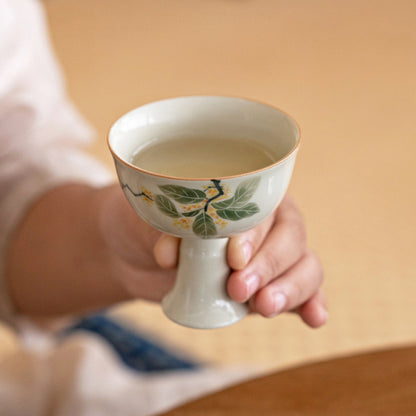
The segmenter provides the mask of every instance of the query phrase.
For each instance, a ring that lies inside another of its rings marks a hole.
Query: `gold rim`
[[[153,176],[180,181],[209,181],[213,179],[225,180],[237,178],[259,173],[281,164],[291,157],[292,155],[296,153],[300,145],[301,139],[301,130],[297,121],[288,113],[274,106],[260,101],[237,96],[212,96],[197,95],[193,96],[188,96],[174,97],[147,103],[142,106],[134,108],[117,119],[112,125],[107,136],[107,145],[113,157],[117,159],[122,163],[137,171]],[[277,161],[260,169],[236,175],[211,178],[188,178],[164,175],[143,169],[136,166],[118,156],[110,144],[110,133],[115,124],[129,113],[138,109],[146,105],[182,98],[198,98],[196,97],[207,98],[230,98],[244,100],[249,102],[256,103],[273,109],[288,117],[293,122],[297,129],[298,133],[297,143],[289,153]]]

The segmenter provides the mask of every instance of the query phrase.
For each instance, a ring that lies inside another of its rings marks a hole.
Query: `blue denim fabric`
[[[111,345],[117,353],[124,364],[134,370],[141,372],[155,372],[175,370],[192,370],[198,368],[198,364],[190,360],[183,359],[164,347],[153,342],[147,338],[126,327],[104,314],[94,314],[81,319],[81,320],[63,331],[62,336],[68,335],[77,331],[87,331],[98,335]]]

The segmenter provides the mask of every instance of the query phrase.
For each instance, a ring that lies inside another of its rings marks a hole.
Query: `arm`
[[[59,187],[45,194],[34,204],[16,229],[10,243],[6,265],[6,277],[12,301],[20,313],[27,315],[46,316],[86,311],[90,309],[104,306],[128,298],[127,293],[118,281],[111,278],[112,261],[99,231],[97,213],[100,205],[109,189],[105,188],[100,190],[84,185],[69,185]]]
[[[69,184],[55,189],[46,193],[32,206],[13,234],[9,247],[6,265],[6,278],[13,303],[20,313],[33,316],[53,316],[71,313],[79,313],[106,306],[135,297],[151,300],[159,300],[173,284],[174,271],[161,269],[154,260],[152,249],[160,234],[140,220],[128,204],[118,185],[96,188],[85,185]]]

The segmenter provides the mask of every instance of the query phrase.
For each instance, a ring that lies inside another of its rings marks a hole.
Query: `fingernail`
[[[249,260],[250,261],[252,254],[252,245],[249,241],[245,241],[243,244],[243,252],[245,264],[248,264]]]
[[[276,316],[282,312],[286,305],[287,299],[285,294],[281,292],[278,292],[273,295],[273,313],[269,316],[272,317]]]
[[[252,274],[245,278],[246,290],[246,297],[245,301],[247,301],[257,290],[259,286],[260,281],[259,276],[255,274]]]

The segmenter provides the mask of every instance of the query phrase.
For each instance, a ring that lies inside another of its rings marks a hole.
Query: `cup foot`
[[[238,322],[248,314],[248,306],[245,304],[238,303],[231,300],[218,300],[209,308],[198,309],[194,307],[189,309],[184,304],[180,305],[173,304],[168,294],[162,301],[162,307],[163,311],[168,318],[174,322],[183,326],[196,329],[213,329],[228,326]]]

